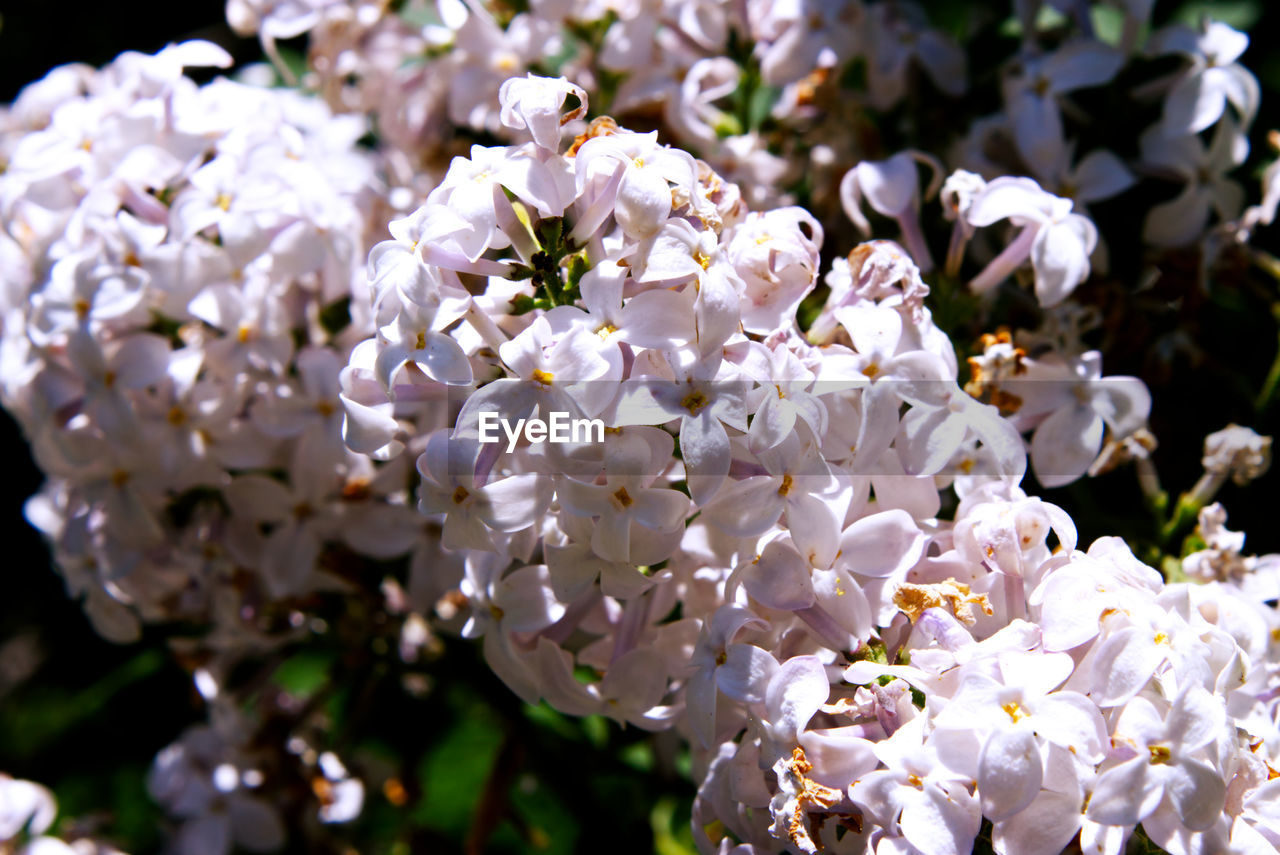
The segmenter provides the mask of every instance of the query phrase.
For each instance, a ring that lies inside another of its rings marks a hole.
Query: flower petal
[[[983,813],[994,822],[1014,815],[1030,804],[1041,788],[1043,770],[1037,740],[1030,730],[1018,726],[996,730],[987,740],[980,754],[978,784]]]

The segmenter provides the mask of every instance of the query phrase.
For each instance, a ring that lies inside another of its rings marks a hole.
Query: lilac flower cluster
[[[356,348],[342,379],[348,443],[377,457],[418,453],[421,512],[443,523],[441,546],[462,556],[469,636],[483,636],[486,661],[523,698],[578,715],[601,714],[645,729],[676,728],[692,742],[701,785],[694,815],[706,851],[811,851],[968,852],[985,815],[1002,853],[1058,852],[1077,836],[1088,851],[1119,852],[1137,823],[1169,851],[1264,850],[1277,839],[1266,813],[1276,732],[1274,692],[1277,613],[1248,587],[1275,585],[1271,563],[1235,563],[1210,585],[1168,585],[1114,537],[1079,551],[1068,514],[1021,491],[1024,431],[1043,483],[1068,483],[1086,472],[1107,438],[1119,445],[1142,430],[1151,399],[1136,378],[1101,377],[1097,355],[1060,347],[1033,359],[1003,337],[990,337],[971,392],[1018,404],[1009,417],[960,388],[954,355],[923,302],[928,291],[907,252],[889,241],[864,244],[830,273],[830,295],[807,339],[795,328],[795,308],[816,283],[821,226],[796,208],[756,213],[711,169],[645,135],[600,125],[562,154],[557,133],[568,95],[586,96],[566,81],[529,77],[504,84],[502,117],[533,140],[456,159],[441,185],[370,254],[378,334]],[[491,450],[476,441],[479,411],[512,419],[556,410],[604,419],[604,442]],[[967,216],[997,202],[1035,211],[1044,191],[998,180],[974,192]],[[939,519],[941,485],[961,498],[953,520]],[[443,385],[465,390],[455,419],[440,404]],[[1028,218],[1033,236],[1057,226]]]
[[[7,166],[0,183],[5,291],[0,396],[22,425],[47,482],[27,506],[27,518],[46,535],[70,595],[81,600],[97,631],[117,643],[137,640],[144,622],[196,621],[214,626],[205,643],[234,657],[285,640],[266,637],[281,602],[340,580],[324,575],[320,554],[325,538],[376,543],[380,515],[404,510],[389,506],[374,511],[358,500],[375,476],[372,464],[342,445],[338,378],[347,350],[370,327],[364,301],[351,300],[354,317],[342,332],[325,315],[361,290],[367,243],[381,203],[370,157],[353,146],[365,129],[359,118],[333,116],[323,104],[292,91],[264,89],[222,79],[200,88],[183,75],[183,66],[229,66],[230,57],[210,43],[188,41],[152,56],[125,54],[103,70],[64,66],[25,91],[4,117],[0,146]],[[187,794],[173,799],[207,837],[209,811],[221,816],[223,805]],[[195,780],[167,775],[156,796]]]
[[[1123,2],[1114,44],[1095,37],[1086,3],[1060,3],[1076,34],[1049,47],[1036,39],[1042,3],[1017,3],[1023,44],[1002,70],[1000,113],[976,121],[949,151],[868,152],[847,133],[845,108],[895,109],[919,71],[946,97],[965,91],[965,55],[910,3],[536,3],[518,15],[479,4],[229,0],[228,20],[286,66],[278,42],[310,34],[304,83],[322,97],[223,79],[198,87],[183,68],[230,65],[224,51],[202,41],[51,72],[0,115],[0,399],[21,423],[48,482],[26,511],[100,634],[130,643],[150,624],[196,623],[207,629],[177,642],[209,717],[156,757],[149,789],[174,817],[176,852],[272,851],[287,837],[271,778],[285,764],[311,784],[313,827],[359,816],[366,785],[300,727],[274,749],[253,738],[267,713],[237,694],[231,671],[328,630],[319,604],[375,589],[407,661],[444,631],[479,640],[487,665],[525,702],[681,736],[693,753],[695,842],[703,853],[817,852],[948,855],[970,852],[985,822],[998,853],[1123,852],[1137,829],[1169,853],[1268,853],[1280,846],[1280,558],[1249,556],[1214,499],[1225,482],[1248,483],[1270,466],[1270,439],[1234,425],[1206,439],[1202,478],[1175,509],[1198,524],[1196,548],[1157,572],[1115,536],[1081,547],[1070,513],[1024,491],[1028,467],[1047,489],[1130,464],[1154,501],[1152,395],[1137,377],[1108,375],[1085,337],[1098,320],[1072,296],[1114,253],[1085,206],[1133,188],[1138,176],[1105,147],[1076,158],[1072,93],[1111,83],[1138,51],[1182,58],[1172,77],[1147,82],[1139,95],[1161,99],[1159,121],[1142,135],[1140,169],[1181,183],[1175,198],[1151,207],[1140,231],[1153,248],[1200,243],[1207,261],[1274,220],[1280,172],[1270,168],[1257,206],[1227,174],[1243,161],[1260,91],[1238,60],[1248,38],[1223,24],[1159,30],[1138,44],[1151,4]],[[1012,280],[1029,286],[1040,327],[987,334],[966,366],[931,311],[929,275],[956,283],[971,254],[967,293],[982,301]],[[559,415],[602,422],[603,438],[487,443],[482,425]],[[28,782],[0,781],[0,822],[43,833],[48,801]],[[901,242],[872,238],[833,258],[827,234],[875,234],[891,220]],[[951,222],[946,258],[936,270],[924,222]],[[789,203],[804,172],[813,178],[809,209]],[[625,127],[657,110],[666,136]],[[376,148],[360,145],[376,116]],[[860,61],[865,85],[844,79]]]

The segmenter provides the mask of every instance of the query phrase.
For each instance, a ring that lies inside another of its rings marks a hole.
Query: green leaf
[[[475,805],[481,793],[503,738],[503,729],[500,721],[484,707],[474,703],[443,733],[419,766],[418,773],[424,795],[412,814],[414,821],[421,826],[461,836],[469,827]]]
[[[0,732],[5,733],[10,749],[21,756],[36,757],[76,727],[102,714],[114,697],[130,686],[156,674],[164,667],[166,660],[162,650],[152,649],[143,651],[87,687],[78,691],[61,687],[48,687],[25,696],[21,704],[8,704],[0,708]]]
[[[641,772],[651,772],[655,764],[655,760],[652,745],[648,740],[641,740],[626,746],[621,750],[619,756],[623,763]]]
[[[1182,565],[1182,561],[1173,556],[1165,555],[1162,560],[1160,569],[1167,583],[1174,584],[1188,581],[1189,579],[1184,570]]]
[[[655,855],[696,855],[696,849],[689,824],[685,822],[676,822],[677,800],[667,795],[656,802],[650,813],[650,824],[653,831]]]
[[[1180,557],[1184,558],[1193,553],[1207,549],[1208,546],[1198,529],[1184,538]]]
[[[524,824],[527,841],[525,852],[531,850],[549,855],[568,855],[574,851],[577,843],[579,823],[573,813],[550,788],[545,786],[534,775],[523,775],[510,792],[511,806]]]
[[[526,265],[517,265],[513,264],[508,269],[505,277],[511,281],[520,281],[531,278],[534,274],[534,269]]]
[[[591,267],[584,250],[569,257],[568,264],[566,294],[571,293],[575,295],[580,294],[580,280]]]
[[[1070,21],[1064,14],[1054,7],[1047,5],[1042,5],[1034,22],[1034,29],[1036,34],[1061,28],[1069,25]],[[1013,15],[1003,21],[999,27],[998,32],[1001,36],[1012,38],[1022,38],[1024,33],[1021,21],[1017,15]]]
[[[761,85],[751,93],[746,112],[747,126],[751,129],[758,129],[768,117],[781,92],[779,88]]]
[[[302,80],[308,70],[306,53],[302,50],[293,47],[277,45],[279,59],[283,68],[277,67],[278,85],[287,87],[295,84],[289,82],[288,75],[292,75],[293,80],[298,81]]]
[[[525,717],[536,726],[564,739],[575,740],[579,738],[579,733],[570,719],[543,701],[536,705],[524,704],[523,709]]]
[[[1251,29],[1258,21],[1262,13],[1262,4],[1256,0],[1193,0],[1182,5],[1174,15],[1174,19],[1197,29],[1203,19],[1216,20],[1242,31]]]
[[[509,301],[511,308],[511,314],[518,315],[524,314],[535,309],[541,309],[545,310],[551,308],[552,304],[546,299],[529,297],[528,295],[520,294]]]
[[[174,349],[181,349],[185,345],[179,334],[182,324],[178,321],[153,310],[151,323],[145,331],[167,338]]]
[[[742,124],[737,117],[729,113],[724,112],[720,112],[713,125],[713,129],[716,135],[719,139],[723,139],[741,135],[744,131]]]
[[[157,834],[163,819],[163,812],[147,791],[146,780],[150,765],[147,761],[116,767],[110,770],[90,770],[67,777],[53,787],[60,814],[55,830],[64,834],[74,831],[77,818],[96,814],[108,818],[101,830],[103,837],[118,843],[127,842],[131,852],[151,848],[158,844]]]
[[[550,217],[541,220],[537,225],[536,234],[540,245],[553,259],[558,257],[563,235],[563,219],[559,217]]]
[[[583,731],[591,744],[598,749],[604,748],[609,740],[609,721],[601,715],[590,715],[581,719]]]
[[[1113,47],[1119,46],[1122,41],[1126,18],[1123,11],[1115,7],[1096,5],[1091,10],[1091,18],[1097,39]],[[1145,41],[1145,35],[1139,37],[1138,43]]]
[[[401,19],[417,28],[439,25],[442,23],[436,9],[436,5],[432,3],[412,3],[405,0],[396,0],[391,6],[391,11],[398,15]]]
[[[323,686],[328,678],[333,661],[332,654],[313,650],[304,650],[294,654],[279,665],[273,673],[273,679],[277,685],[293,696],[302,699],[308,699]]]

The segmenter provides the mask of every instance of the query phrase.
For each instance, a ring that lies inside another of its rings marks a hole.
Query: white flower
[[[981,824],[981,811],[978,801],[970,792],[964,777],[953,773],[940,763],[933,745],[924,739],[925,717],[918,717],[875,746],[875,753],[886,768],[865,775],[851,787],[850,796],[880,826],[900,834],[915,849],[927,855],[961,855],[971,850]]]
[[[427,515],[444,514],[443,546],[453,549],[493,550],[494,544],[491,532],[516,532],[532,526],[550,502],[549,480],[535,473],[515,474],[486,481],[476,478],[475,446],[464,438],[451,438],[446,430],[432,434],[425,450],[418,460],[418,469],[423,479],[419,503],[420,510]]]
[[[1090,266],[1089,257],[1097,244],[1097,229],[1090,220],[1072,212],[1072,202],[1045,192],[1031,179],[1001,177],[989,183],[970,205],[967,220],[974,227],[984,227],[1006,218],[1021,230],[1015,238],[969,285],[973,290],[980,293],[993,287],[1009,275],[1029,257],[1035,272],[1035,293],[1042,306],[1049,307],[1060,303],[1089,275]]]
[[[1004,390],[1016,397],[1015,421],[1023,431],[1035,426],[1031,442],[1031,460],[1038,479],[1048,488],[1069,483],[1084,475],[1101,451],[1105,428],[1113,439],[1123,439],[1145,426],[1151,407],[1150,393],[1138,378],[1123,376],[1102,377],[1101,354],[1092,350],[1077,358],[1023,359],[1024,371],[1002,384]]]
[[[731,231],[728,245],[722,253],[741,281],[740,307],[742,328],[749,332],[765,334],[788,325],[801,301],[816,285],[823,232],[820,223],[803,209],[788,206],[763,213],[751,213]]]
[[[628,438],[611,446],[606,454],[604,483],[586,484],[571,478],[561,478],[557,484],[557,493],[566,513],[597,518],[591,537],[592,550],[600,557],[610,561],[650,564],[663,560],[675,545],[670,535],[679,533],[689,509],[690,500],[680,492],[651,484],[669,453],[657,459],[649,444],[638,438]]]
[[[932,270],[932,260],[919,223],[919,187],[915,161],[919,161],[932,169],[933,177],[925,196],[933,197],[942,179],[941,165],[931,157],[915,151],[905,151],[883,161],[863,161],[845,174],[840,185],[840,199],[846,214],[866,237],[871,235],[870,225],[860,209],[863,197],[877,213],[895,220],[902,230],[904,244],[923,274]]]
[[[965,93],[967,82],[966,55],[958,44],[940,31],[927,26],[923,4],[909,3],[896,3],[891,5],[874,5],[866,8],[867,25],[864,38],[865,49],[868,53],[867,88],[872,104],[880,109],[889,109],[906,94],[910,68],[913,63],[919,66],[938,89],[955,98]]]
[[[1171,706],[1163,708],[1141,696],[1129,702],[1118,720],[1115,733],[1119,761],[1105,764],[1096,784],[1086,814],[1092,820],[1111,825],[1131,825],[1143,821],[1167,798],[1185,826],[1196,831],[1210,827],[1222,812],[1225,796],[1225,782],[1204,751],[1217,738],[1225,723],[1225,713],[1219,701],[1199,686],[1190,686],[1181,691]]]
[[[705,623],[690,663],[696,670],[686,686],[686,700],[694,733],[704,747],[710,747],[716,737],[717,696],[721,692],[732,699],[748,703],[761,703],[771,678],[778,668],[778,662],[766,650],[748,643],[733,642],[733,638],[744,629],[760,629],[768,625],[746,608],[724,605]]]
[[[1019,73],[1010,77],[1004,85],[1004,97],[1014,138],[1021,155],[1038,175],[1048,171],[1060,159],[1065,140],[1059,101],[1066,94],[1079,89],[1104,85],[1113,79],[1124,63],[1124,56],[1118,50],[1093,39],[1080,39],[1067,43],[1045,56],[1025,59]]]
[[[1182,26],[1173,26],[1153,35],[1147,49],[1152,53],[1179,53],[1191,61],[1191,65],[1180,77],[1166,96],[1161,131],[1166,136],[1175,137],[1199,133],[1221,120],[1228,102],[1237,109],[1242,125],[1248,126],[1257,112],[1259,93],[1257,79],[1236,61],[1249,45],[1248,36],[1219,21],[1206,19],[1199,33]]]
[[[40,835],[52,825],[57,813],[57,807],[52,794],[48,789],[34,782],[16,779],[0,773],[0,840],[12,841],[24,830],[34,835]]]
[[[995,821],[1007,819],[1024,810],[1050,781],[1046,781],[1043,755],[1048,755],[1054,745],[1090,767],[1104,759],[1107,736],[1106,726],[1099,708],[1085,695],[1068,691],[1054,691],[1070,675],[1074,664],[1066,654],[1010,653],[999,657],[1000,681],[971,668],[960,688],[934,719],[935,731],[932,739],[942,757],[958,772],[975,772],[984,815]]]
[[[504,125],[516,129],[527,129],[539,147],[554,152],[558,151],[561,126],[586,114],[588,103],[585,91],[562,77],[554,79],[529,74],[523,79],[514,77],[504,81],[499,90],[500,117]],[[574,95],[579,105],[567,113],[560,114],[568,95]]]
[[[1230,119],[1219,122],[1208,148],[1196,135],[1163,136],[1158,127],[1150,130],[1141,137],[1142,158],[1152,166],[1170,173],[1186,184],[1178,196],[1171,200],[1152,207],[1144,224],[1143,239],[1159,246],[1179,246],[1195,241],[1203,234],[1212,210],[1224,222],[1230,221],[1240,213],[1243,202],[1243,191],[1239,184],[1225,176],[1245,160],[1248,153],[1248,140]]]
[[[245,772],[255,771],[250,760],[215,727],[196,726],[186,730],[180,740],[158,752],[148,778],[148,789],[154,798],[183,820],[177,838],[178,851],[214,855],[228,855],[235,845],[256,852],[269,852],[284,844],[285,830],[276,810],[244,784]]]
[[[653,236],[666,221],[672,209],[672,183],[692,196],[696,173],[693,159],[685,152],[658,145],[656,132],[651,134],[617,133],[586,140],[575,156],[575,175],[579,194],[593,176],[609,174],[620,168],[622,176],[614,203],[614,213],[619,223],[629,236],[639,239]]]

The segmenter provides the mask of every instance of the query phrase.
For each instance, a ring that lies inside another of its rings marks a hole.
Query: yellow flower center
[[[698,389],[694,389],[687,394],[681,402],[681,406],[687,410],[692,414],[696,415],[700,410],[709,404],[709,400],[703,392]]]
[[[1015,723],[1028,716],[1028,714],[1020,704],[1015,701],[1006,703],[1001,705],[1002,709],[1011,719]]]

